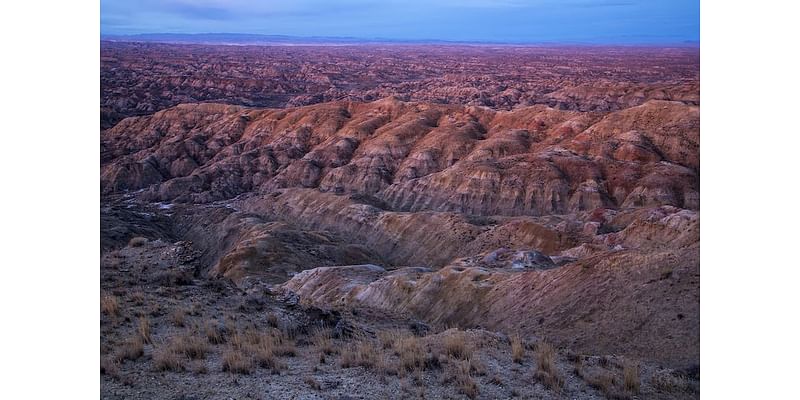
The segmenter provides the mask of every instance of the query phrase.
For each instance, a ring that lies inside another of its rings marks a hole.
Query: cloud
[[[651,41],[659,38],[694,40],[699,39],[699,0],[409,0],[295,0],[291,1],[257,0],[101,0],[101,31],[106,34],[153,33],[167,32],[184,33],[206,33],[211,32],[281,34],[303,36],[348,36],[370,38],[434,39],[502,41],[590,41],[637,37]]]

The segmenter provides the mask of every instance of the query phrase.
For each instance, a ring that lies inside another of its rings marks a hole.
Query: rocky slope
[[[608,112],[639,105],[649,100],[669,100],[699,105],[699,48],[599,47],[427,46],[376,45],[332,46],[225,46],[111,42],[101,42],[101,128],[109,128],[127,116],[146,115],[184,103],[213,102],[247,106],[280,108],[315,104],[345,99],[366,102],[390,96],[399,96],[405,100],[432,103],[482,106],[503,110],[540,104],[568,110]]]
[[[535,262],[523,251],[502,248],[459,259],[440,269],[403,268],[391,271],[376,270],[372,267],[339,267],[319,268],[301,272],[282,287],[315,305],[332,305],[339,308],[366,307],[411,315],[433,323],[539,335],[559,344],[583,351],[596,351],[632,355],[676,365],[690,364],[699,358],[699,221],[697,213],[668,208],[647,209],[646,222],[633,222],[618,232],[597,235],[593,242],[601,245],[586,253],[579,253],[587,244],[558,253],[578,256],[578,260],[559,267],[547,256],[537,254],[543,261]]]
[[[286,110],[253,109],[213,104],[182,105],[150,116],[127,119],[102,134],[101,186],[104,193],[146,189],[142,197],[149,200],[201,203],[228,199],[247,192],[267,193],[285,187],[317,188],[326,192],[368,195],[387,208],[399,211],[452,211],[477,215],[549,215],[605,208],[620,208],[667,205],[696,210],[699,206],[699,108],[674,102],[655,101],[606,115],[555,110],[541,105],[502,113],[483,108],[409,103],[390,98],[371,103],[338,102]]]
[[[140,286],[160,297],[185,291],[209,304],[235,304],[228,296],[252,295],[291,315],[298,307],[357,318],[362,340],[377,342],[383,328],[430,329],[438,332],[425,339],[429,354],[436,354],[446,328],[470,329],[478,337],[523,337],[560,347],[560,373],[569,377],[556,391],[531,361],[531,372],[496,373],[513,388],[497,388],[490,377],[479,379],[481,398],[508,397],[532,381],[522,394],[536,397],[625,398],[637,393],[621,384],[622,366],[610,372],[606,355],[642,365],[648,380],[639,393],[654,398],[695,398],[699,351],[699,107],[680,102],[653,100],[613,112],[588,112],[557,109],[542,105],[499,111],[484,107],[407,102],[391,97],[369,103],[341,101],[287,109],[267,109],[217,104],[184,104],[145,116],[128,118],[101,133],[101,243],[111,285]],[[320,365],[312,350],[303,349],[297,362],[306,374],[323,373],[335,381],[361,379],[375,364],[355,372]],[[444,385],[448,375],[437,369],[417,372],[419,385],[433,389],[433,396],[463,396],[466,389]],[[124,396],[132,393],[120,376],[147,376],[141,361],[135,361],[124,374],[106,377],[105,393]],[[152,260],[171,256],[171,247],[196,249],[191,257],[150,278]],[[493,372],[508,364],[494,344],[480,354]],[[128,276],[131,266],[120,267],[119,254],[133,254],[143,277]],[[242,318],[255,315],[256,323],[270,325],[261,312],[241,304]],[[224,352],[214,353],[206,364],[224,371]],[[124,245],[133,235],[152,239],[142,248]],[[117,339],[128,322],[107,327],[106,335]],[[197,285],[231,285],[213,296]],[[300,378],[289,376],[274,379],[295,389]],[[168,376],[169,382],[187,382],[182,370]],[[581,368],[607,374],[604,384]],[[167,344],[171,331],[163,320],[160,334]],[[314,341],[303,331],[298,347]],[[364,390],[373,393],[381,385],[371,381]],[[671,370],[668,385],[656,378]],[[341,346],[360,346],[344,338]],[[258,387],[267,394],[282,389]],[[344,354],[336,362],[349,364]],[[574,360],[594,360],[584,365]]]

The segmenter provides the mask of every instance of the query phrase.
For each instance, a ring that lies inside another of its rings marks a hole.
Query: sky
[[[238,33],[284,35],[308,37],[315,36],[423,40],[427,39],[459,41],[526,43],[607,43],[629,44],[678,43],[699,41],[699,0],[405,0],[101,0],[101,35],[152,33]]]

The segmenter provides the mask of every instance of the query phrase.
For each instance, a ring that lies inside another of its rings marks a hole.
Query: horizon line
[[[423,44],[478,45],[543,46],[587,46],[652,47],[679,47],[700,48],[700,40],[660,41],[598,41],[576,40],[544,40],[540,41],[512,40],[454,40],[429,38],[425,39],[411,39],[376,37],[337,36],[318,35],[310,36],[301,36],[278,34],[219,32],[191,33],[161,32],[149,32],[129,34],[101,33],[99,41],[120,42],[134,42],[176,44],[197,44],[242,46],[243,45],[322,45],[327,44],[350,45],[379,44]],[[228,36],[232,39],[237,36],[241,38],[249,37],[254,40],[248,42],[204,40],[190,41],[192,37],[206,37],[211,40],[215,36]],[[169,37],[183,37],[184,40],[169,39]],[[257,38],[272,39],[258,41]]]

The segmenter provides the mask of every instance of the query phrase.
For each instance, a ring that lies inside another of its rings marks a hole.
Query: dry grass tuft
[[[462,331],[457,330],[444,338],[444,346],[446,354],[454,358],[465,360],[469,358],[471,354],[471,349],[467,342],[466,334]]]
[[[185,326],[186,312],[182,307],[177,308],[171,313],[170,318],[174,326],[181,327]]]
[[[134,237],[129,241],[128,245],[131,247],[140,247],[147,243],[149,239],[142,237]]]
[[[208,370],[207,366],[205,362],[200,361],[192,365],[191,369],[193,373],[198,374],[207,374]]]
[[[538,369],[534,376],[534,378],[542,383],[546,388],[559,392],[563,387],[565,382],[564,379],[556,368],[555,359],[556,352],[552,345],[543,341],[538,344],[536,352],[537,362],[537,367]]]
[[[260,333],[254,330],[248,330],[244,336],[244,342],[242,350],[251,355],[255,364],[262,368],[270,369],[274,372],[286,368],[278,359],[276,353],[279,349],[275,339],[272,335]]]
[[[140,306],[144,304],[146,296],[145,295],[141,290],[139,290],[130,294],[130,299],[135,305]]]
[[[273,312],[272,312],[267,315],[267,322],[269,326],[276,328],[278,328],[279,322],[278,315]]]
[[[138,326],[137,331],[139,336],[144,343],[151,343],[151,327],[149,319],[147,316],[140,316],[138,322]]]
[[[125,360],[135,360],[141,357],[144,353],[144,344],[142,338],[138,336],[133,336],[125,341],[119,349],[115,356],[117,363]]]
[[[342,352],[340,363],[342,368],[358,367],[359,366],[369,369],[375,366],[378,356],[380,352],[371,342],[364,338],[360,338],[353,341],[346,346]]]
[[[477,398],[480,392],[477,384],[470,374],[471,367],[469,361],[461,361],[456,363],[453,378],[460,393],[471,399]]]
[[[537,359],[537,365],[538,369],[542,371],[547,373],[551,373],[556,371],[555,366],[555,350],[553,346],[546,342],[542,342],[538,344],[536,353]]]
[[[209,320],[205,322],[204,327],[205,333],[209,343],[216,345],[221,344],[225,342],[225,335],[223,330],[219,325],[218,321],[214,320]]]
[[[254,368],[253,360],[240,350],[231,348],[223,353],[222,360],[222,371],[241,374],[250,374]]]
[[[522,342],[522,340],[519,334],[516,334],[510,337],[512,357],[513,362],[519,363],[521,364],[524,358],[525,348]]]
[[[318,328],[312,334],[311,341],[319,352],[324,355],[330,355],[335,353],[336,351],[334,347],[330,332],[326,329]]]
[[[635,394],[639,392],[640,388],[640,384],[639,369],[638,365],[632,362],[625,362],[623,368],[623,386],[626,391],[630,392]]]
[[[304,378],[304,382],[310,387],[314,390],[318,391],[321,390],[321,386],[319,382],[314,378],[310,376]]]
[[[260,343],[248,346],[249,353],[251,353],[255,362],[259,367],[274,370],[272,371],[277,371],[286,367],[280,363],[276,357],[274,351],[274,347],[271,341],[263,341]]]
[[[403,336],[401,333],[395,330],[387,330],[383,331],[379,331],[377,335],[383,349],[391,349],[395,347],[395,342]]]
[[[612,397],[612,391],[614,383],[614,378],[610,373],[603,371],[597,375],[584,377],[584,379],[588,385],[600,391],[607,397]]]
[[[100,303],[101,309],[101,313],[109,316],[114,317],[119,315],[119,302],[116,296],[110,295],[102,295]]]
[[[105,357],[101,358],[100,367],[100,371],[101,375],[105,375],[109,376],[113,378],[119,378],[119,366],[116,360],[109,357]]]
[[[185,370],[185,359],[170,348],[166,347],[162,347],[155,350],[153,354],[153,362],[154,366],[157,371],[168,371],[179,372]]]
[[[651,379],[651,385],[658,391],[664,393],[671,393],[684,392],[689,390],[689,384],[685,378],[672,375],[668,373],[655,374]]]
[[[396,340],[394,346],[399,357],[400,367],[401,371],[411,372],[425,368],[426,362],[426,353],[419,338],[411,335]]]
[[[175,353],[183,354],[191,359],[204,359],[209,351],[207,342],[202,338],[188,333],[187,335],[179,336],[173,339],[171,343],[171,348]]]
[[[289,335],[283,333],[273,337],[274,349],[274,354],[278,356],[287,356],[292,357],[296,356],[297,352],[296,345],[296,341]]]

